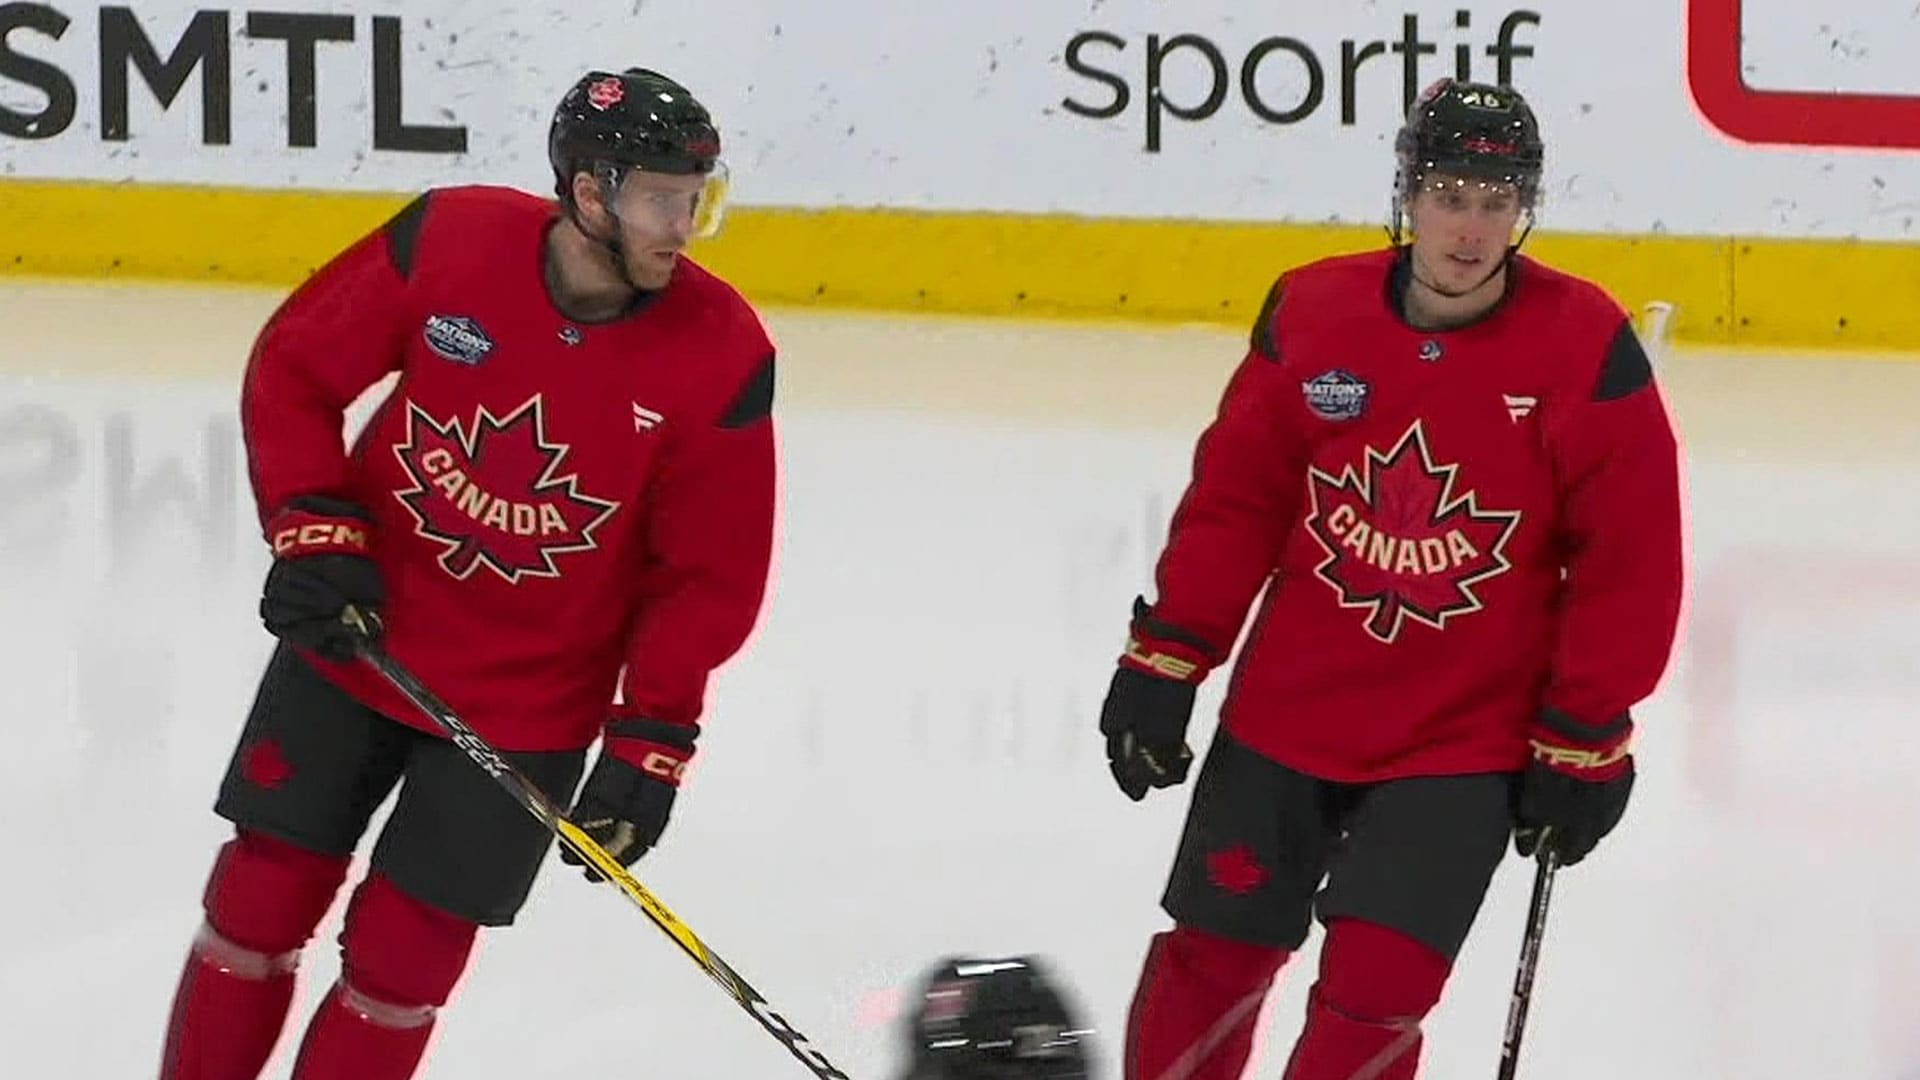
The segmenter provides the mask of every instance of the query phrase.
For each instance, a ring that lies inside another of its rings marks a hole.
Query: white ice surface
[[[1039,951],[1072,980],[1109,1068],[1186,802],[1184,790],[1132,805],[1110,787],[1093,724],[1131,596],[1143,589],[1196,434],[1244,340],[1231,332],[853,317],[773,311],[783,351],[780,411],[786,487],[777,587],[758,635],[718,682],[698,773],[640,877],[852,1076],[882,1080],[895,1059],[886,996],[946,951]],[[1641,717],[1641,780],[1628,820],[1593,860],[1560,878],[1522,1073],[1557,1080],[1901,1080],[1920,1074],[1920,734],[1920,363],[1680,352],[1661,367],[1689,447],[1695,591],[1678,662]],[[7,283],[0,298],[0,662],[6,690],[0,788],[0,1076],[150,1076],[210,856],[227,831],[208,806],[270,643],[252,613],[262,571],[234,418],[238,368],[271,294]],[[806,1075],[634,910],[553,865],[515,928],[487,936],[437,1036],[426,1077],[780,1078]],[[1530,871],[1508,860],[1430,1027],[1425,1080],[1477,1080],[1494,1072]],[[1278,1075],[1311,978],[1312,947],[1287,969],[1269,1008],[1262,1076]],[[335,961],[338,908],[318,934],[275,1076]],[[1195,745],[1209,736],[1218,679],[1202,693]]]

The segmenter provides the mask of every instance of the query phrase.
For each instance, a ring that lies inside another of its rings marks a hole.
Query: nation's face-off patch
[[[496,345],[476,320],[469,317],[435,314],[428,317],[423,328],[424,339],[429,348],[440,357],[465,366],[478,366]]]
[[[1370,398],[1371,385],[1346,370],[1335,369],[1303,382],[1302,391],[1306,405],[1316,415],[1328,421],[1348,421],[1359,417],[1365,412]]]

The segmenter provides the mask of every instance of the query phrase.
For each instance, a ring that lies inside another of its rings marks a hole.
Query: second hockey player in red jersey
[[[179,984],[160,1069],[163,1080],[253,1080],[282,1034],[302,951],[341,887],[373,812],[397,786],[398,796],[344,916],[341,971],[300,1040],[292,1075],[300,1080],[400,1080],[413,1075],[480,928],[513,922],[550,843],[547,831],[360,663],[343,615],[348,607],[377,616],[386,648],[556,800],[573,802],[573,821],[629,866],[660,839],[699,733],[709,674],[743,645],[761,606],[769,569],[775,499],[774,352],[758,316],[734,290],[680,252],[716,220],[723,173],[717,129],[686,87],[652,71],[590,72],[560,102],[548,136],[558,202],[503,188],[434,189],[332,261],[292,294],[261,332],[247,370],[241,406],[253,488],[273,557],[259,611],[281,643],[266,669],[215,805],[236,831],[220,851],[204,892],[205,917]],[[368,387],[397,372],[394,388],[349,451],[342,443],[345,412]],[[583,785],[588,746],[602,744]]]
[[[1201,769],[1162,904],[1176,924],[1152,940],[1130,1014],[1125,1064],[1128,1080],[1224,1080],[1242,1074],[1260,1001],[1317,916],[1327,935],[1286,1080],[1406,1080],[1416,1074],[1424,1018],[1436,1004],[1510,838],[1524,855],[1549,845],[1565,866],[1580,862],[1622,817],[1634,779],[1631,709],[1653,690],[1669,659],[1682,597],[1682,522],[1677,445],[1647,358],[1624,310],[1598,287],[1517,254],[1540,187],[1544,150],[1531,108],[1512,88],[1444,81],[1422,95],[1398,137],[1393,246],[1384,251],[1329,259],[1282,274],[1252,331],[1250,347],[1198,449],[1158,567],[1156,602],[1140,601],[1100,719],[1115,780],[1131,798],[1185,781],[1191,756],[1184,738],[1198,683],[1227,659],[1257,594],[1266,593],[1239,652],[1214,742]]]

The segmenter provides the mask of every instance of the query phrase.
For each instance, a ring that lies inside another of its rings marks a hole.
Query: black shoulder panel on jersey
[[[1275,282],[1268,294],[1253,325],[1250,337],[1250,348],[1270,360],[1280,360],[1274,324],[1286,279],[1282,277]]]
[[[1630,321],[1623,319],[1610,345],[1593,394],[1593,400],[1604,402],[1624,397],[1649,385],[1653,379],[1651,364]]]
[[[403,280],[411,279],[419,236],[423,225],[431,192],[423,192],[393,217],[385,227],[390,261]]]
[[[727,412],[720,421],[720,427],[730,429],[746,427],[770,415],[775,395],[775,368],[776,354],[770,351],[756,371],[745,384]]]

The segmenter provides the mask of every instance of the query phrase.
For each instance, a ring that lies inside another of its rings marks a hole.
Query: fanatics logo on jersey
[[[652,430],[661,424],[665,418],[662,414],[647,408],[637,402],[632,402],[632,408],[634,431],[639,432]]]
[[[1409,619],[1442,630],[1448,618],[1481,610],[1482,604],[1473,587],[1511,569],[1503,549],[1522,518],[1521,513],[1481,510],[1475,491],[1456,492],[1458,464],[1435,465],[1420,421],[1416,421],[1386,454],[1366,447],[1364,469],[1347,466],[1338,477],[1309,468],[1309,491],[1312,505],[1306,527],[1328,556],[1314,571],[1336,593],[1342,607],[1366,610],[1365,631],[1375,639],[1392,644]]]
[[[1538,398],[1534,396],[1512,395],[1502,394],[1503,400],[1511,419],[1516,423],[1530,415],[1538,404]]]
[[[423,334],[429,348],[443,358],[467,366],[476,366],[494,349],[494,343],[475,320],[464,316],[436,315],[429,316],[424,325]]]
[[[1332,421],[1344,421],[1357,418],[1364,413],[1370,394],[1370,385],[1351,373],[1343,370],[1332,370],[1302,383],[1303,395],[1308,408],[1321,418]]]
[[[554,556],[597,548],[594,532],[620,505],[579,492],[576,475],[559,473],[569,446],[547,440],[542,399],[537,394],[505,416],[497,419],[481,406],[469,431],[458,418],[442,422],[410,401],[407,438],[392,449],[413,485],[393,493],[417,520],[416,534],[446,547],[438,561],[451,576],[464,580],[482,565],[511,584],[528,577],[559,577]]]

